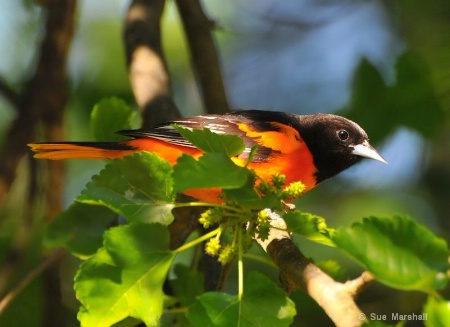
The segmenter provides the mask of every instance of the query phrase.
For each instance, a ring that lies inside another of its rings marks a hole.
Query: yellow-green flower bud
[[[289,199],[296,198],[302,194],[306,188],[304,184],[300,182],[292,182],[294,183],[290,183],[283,191],[283,199]]]
[[[213,256],[217,255],[221,247],[219,240],[215,238],[211,238],[205,245],[205,252],[210,255]]]

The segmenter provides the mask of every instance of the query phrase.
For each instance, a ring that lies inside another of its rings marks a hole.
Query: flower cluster
[[[269,213],[267,209],[266,209],[259,211],[257,215],[257,220],[256,229],[258,236],[258,238],[262,240],[266,240],[268,238],[270,230],[270,219]]]
[[[255,175],[253,179],[247,184],[254,195],[251,202],[247,202],[247,206],[238,205],[236,198],[231,197],[227,194],[222,193],[222,198],[225,202],[225,204],[213,207],[202,213],[199,222],[205,229],[218,224],[220,231],[206,242],[205,247],[205,252],[213,256],[217,256],[220,263],[225,264],[231,260],[239,251],[238,243],[244,251],[252,244],[255,238],[266,240],[269,235],[271,227],[270,220],[270,211],[265,207],[270,207],[280,211],[284,209],[284,201],[294,199],[301,195],[305,190],[305,186],[300,182],[294,182],[286,185],[286,175],[278,174],[271,177],[271,181],[262,180]],[[248,191],[240,193],[245,195],[249,194]],[[230,235],[231,237],[224,237],[224,235]]]
[[[216,207],[209,209],[202,213],[199,219],[199,223],[206,229],[213,225],[217,223],[222,219],[223,215],[223,209],[219,207]]]

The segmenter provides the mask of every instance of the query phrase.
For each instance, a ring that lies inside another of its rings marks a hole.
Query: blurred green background
[[[372,142],[390,165],[367,161],[310,192],[297,201],[298,208],[325,216],[330,226],[348,224],[369,215],[389,216],[398,213],[410,215],[447,240],[450,234],[450,122],[450,2],[445,0],[359,1],[305,1],[236,0],[223,2],[208,0],[203,2],[206,11],[217,26],[215,34],[220,53],[227,93],[233,108],[278,110],[296,113],[335,112],[354,119],[368,132]],[[119,0],[99,1],[82,0],[78,4],[76,30],[69,57],[70,101],[65,114],[66,140],[91,140],[88,119],[93,105],[105,96],[118,96],[135,106],[127,76],[122,39],[122,26],[128,2]],[[16,91],[23,89],[34,70],[37,49],[43,33],[44,12],[31,0],[16,1],[0,0],[0,77]],[[200,114],[204,111],[191,68],[183,32],[173,2],[169,1],[166,6],[163,24],[163,46],[170,70],[176,103],[185,116]],[[360,300],[363,308],[369,312],[420,311],[422,295],[394,291],[375,284]],[[21,165],[7,204],[0,213],[0,251],[5,251],[18,234],[17,217],[22,214],[26,167]],[[15,317],[17,325],[37,326],[40,308],[37,300],[39,296],[39,279],[17,300],[19,304],[8,309],[2,321]],[[103,162],[67,162],[69,171],[65,188],[65,205],[70,204],[90,178],[103,166]],[[304,253],[316,260],[337,259],[346,263],[352,278],[361,271],[335,251],[298,240]],[[15,109],[0,95],[0,145],[7,141],[4,135],[16,115]],[[30,249],[23,271],[39,262],[40,248]],[[35,238],[38,245],[41,231],[37,228]]]

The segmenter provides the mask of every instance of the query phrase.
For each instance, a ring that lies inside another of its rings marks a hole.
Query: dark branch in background
[[[4,202],[10,188],[16,177],[16,170],[20,160],[29,152],[26,144],[37,139],[38,124],[43,133],[42,137],[49,141],[62,140],[62,124],[63,112],[69,98],[68,83],[66,71],[67,57],[74,31],[74,20],[77,0],[42,0],[38,2],[45,8],[45,34],[41,43],[34,73],[26,85],[23,92],[16,96],[5,93],[6,87],[2,87],[3,94],[12,102],[16,102],[17,112],[17,117],[12,123],[6,135],[5,140],[0,152],[0,205]],[[23,253],[29,242],[32,234],[30,217],[35,217],[34,205],[36,192],[35,170],[32,166],[28,198],[25,198],[25,215],[22,227],[17,231],[11,249],[12,256],[7,255],[5,260],[0,264],[1,281],[8,280],[23,258]],[[44,279],[44,304],[43,325],[52,327],[64,325],[62,304],[60,300],[59,277],[59,271],[56,267],[45,272]],[[62,183],[64,177],[64,170],[61,162],[48,162],[46,166],[48,171],[45,182],[46,217],[51,220],[61,209]],[[7,258],[14,258],[10,263]]]
[[[197,78],[203,101],[207,113],[214,114],[222,114],[230,112],[223,82],[219,60],[219,55],[215,45],[211,31],[214,25],[205,14],[198,0],[185,1],[181,0],[176,2],[181,19],[183,23],[184,30],[190,50],[193,70]],[[228,275],[231,270],[232,264],[223,267],[204,253],[199,268],[205,275],[205,291],[222,290]],[[194,219],[198,219],[197,215]]]
[[[290,234],[286,231],[286,224],[279,216],[272,214],[272,227],[269,237],[266,241],[257,240],[258,242],[269,255],[280,270],[280,279],[283,286],[288,293],[300,288],[309,294],[324,310],[336,326],[349,327],[362,325],[366,320],[365,316],[355,303],[355,298],[363,288],[373,281],[373,277],[369,274],[365,272],[358,278],[344,283],[340,283],[335,281],[315,265],[307,258],[302,253],[291,239]]]
[[[180,113],[174,103],[170,86],[170,79],[161,44],[161,17],[163,12],[165,1],[161,0],[133,0],[128,8],[125,25],[124,39],[129,76],[135,99],[143,114],[143,127],[151,127],[158,123],[171,120],[180,117]],[[189,41],[196,73],[200,76],[200,84],[203,96],[203,101],[209,113],[223,113],[228,111],[228,107],[223,86],[215,47],[210,32],[210,25],[199,4],[195,1],[187,1],[186,5],[193,8],[187,10],[183,4],[181,10],[183,18],[189,20],[185,26]],[[175,221],[170,225],[171,241],[171,247],[175,248],[184,243],[185,239],[198,227],[199,208],[180,208],[174,211]],[[220,275],[220,265],[204,265],[206,289],[210,290],[214,289]],[[192,199],[179,194],[177,201],[192,201]],[[195,18],[195,25],[190,24],[189,21]],[[197,37],[202,39],[199,44]]]
[[[199,82],[203,97],[204,104],[207,112],[211,114],[223,114],[230,111],[223,82],[219,60],[219,56],[211,32],[214,24],[205,14],[202,8],[199,0],[193,0],[189,1],[181,0],[177,0],[176,2],[183,24],[190,49],[192,63]]]
[[[69,89],[67,73],[66,71],[67,59],[74,32],[74,22],[77,3],[77,0],[49,0],[43,2],[47,9],[48,16],[46,27],[46,35],[41,47],[41,63],[38,67],[37,74],[40,79],[47,79],[48,82],[42,90],[42,94],[46,95],[46,100],[40,99],[41,105],[37,109],[44,127],[44,137],[46,140],[55,141],[63,139],[63,119],[64,111],[69,99]],[[52,220],[61,210],[63,183],[65,173],[63,163],[56,161],[48,161],[48,168],[50,172],[47,183],[48,189],[46,190],[48,209],[47,217]]]
[[[137,104],[142,111],[143,119],[143,127],[151,127],[159,123],[172,120],[181,116],[172,98],[169,76],[161,45],[161,29],[160,24],[165,2],[164,0],[133,0],[130,5],[126,17],[124,36],[127,63],[131,85]]]
[[[52,1],[41,1],[47,8],[46,33],[41,45],[35,73],[28,83],[23,93],[19,95],[18,104],[18,116],[13,122],[5,137],[5,142],[0,152],[0,157],[4,159],[0,160],[0,203],[3,202],[15,177],[16,168],[20,160],[28,151],[26,144],[35,140],[36,124],[41,118],[46,125],[43,129],[48,131],[48,136],[58,134],[56,125],[61,125],[62,112],[67,102],[67,79],[65,70],[67,54],[72,39],[73,29],[73,15],[77,0],[64,1],[54,0]]]
[[[170,85],[170,77],[168,72],[161,45],[161,18],[165,4],[165,0],[133,0],[128,9],[125,22],[124,41],[129,77],[133,92],[137,103],[142,112],[143,120],[143,127],[150,128],[156,124],[175,119],[181,116],[173,100]],[[171,225],[171,247],[175,248],[181,245],[193,230],[197,229],[197,208],[181,208],[174,211],[175,220]],[[176,201],[191,201],[191,198],[180,195]]]

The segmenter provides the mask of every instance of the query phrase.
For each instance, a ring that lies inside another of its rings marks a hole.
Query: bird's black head
[[[314,163],[318,170],[317,175],[317,184],[326,179],[330,178],[348,168],[358,162],[363,158],[368,158],[380,161],[386,163],[386,162],[369,143],[367,135],[363,129],[357,124],[352,121],[340,116],[329,114],[316,114],[312,115],[297,116],[298,126],[296,126],[312,154],[314,159]]]

